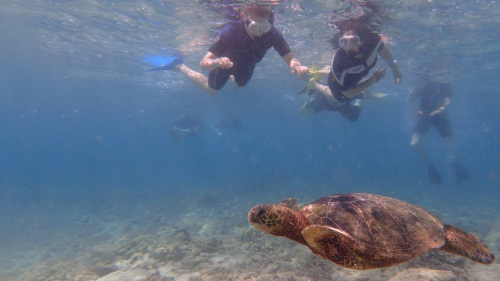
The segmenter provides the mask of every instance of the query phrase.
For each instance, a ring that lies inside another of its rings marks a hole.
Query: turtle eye
[[[257,213],[257,217],[262,217],[264,215],[265,211],[266,210],[261,209],[263,210],[261,210]]]

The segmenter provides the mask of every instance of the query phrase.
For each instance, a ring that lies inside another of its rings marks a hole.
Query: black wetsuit
[[[350,121],[357,121],[361,112],[361,107],[357,106],[351,106],[350,102],[360,97],[346,98],[342,92],[358,85],[363,78],[368,75],[370,71],[377,63],[377,52],[382,50],[385,47],[379,35],[372,32],[368,37],[364,39],[364,42],[360,49],[358,54],[348,53],[342,48],[337,49],[332,60],[331,69],[328,78],[328,85],[332,93],[339,103],[335,104],[329,104],[327,98],[320,94],[312,103],[312,107],[316,112],[320,112],[324,110],[331,111],[339,111],[344,117]]]
[[[278,52],[280,56],[284,56],[290,53],[290,49],[282,34],[273,26],[271,30],[260,37],[253,39],[249,36],[245,29],[244,22],[240,20],[231,22],[220,31],[215,41],[208,51],[214,54],[218,57],[228,57],[233,63],[233,67],[229,69],[220,68],[216,68],[209,73],[209,85],[212,89],[219,90],[225,85],[230,75],[234,75],[236,83],[240,86],[245,86],[250,79],[257,63],[260,62],[268,50],[272,47]]]
[[[414,132],[423,135],[427,133],[431,125],[435,126],[442,137],[452,137],[452,132],[449,117],[447,111],[446,111],[430,116],[430,113],[440,108],[444,103],[446,98],[451,98],[452,94],[451,83],[446,83],[431,82],[426,84],[415,92],[414,95],[420,98],[420,109],[415,130]]]

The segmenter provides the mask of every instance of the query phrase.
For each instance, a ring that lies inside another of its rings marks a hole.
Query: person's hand
[[[440,114],[444,112],[444,108],[442,107],[441,107],[438,109],[433,111],[428,115],[433,116],[437,114]]]
[[[300,65],[296,65],[298,66],[294,66],[291,70],[292,75],[293,74],[297,74],[298,76],[302,78],[307,76],[309,73],[309,68],[305,66]]]
[[[387,72],[387,69],[385,67],[381,67],[380,64],[375,71],[373,75],[373,76],[376,80],[376,82],[377,82],[385,76]]]
[[[228,58],[226,57],[221,57],[219,58],[214,59],[214,64],[216,67],[228,69],[234,66],[233,62]]]
[[[393,67],[393,75],[395,83],[398,84],[401,82],[402,78],[402,74],[397,66],[395,67]]]

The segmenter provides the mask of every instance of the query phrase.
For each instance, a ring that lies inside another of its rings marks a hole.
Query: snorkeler
[[[201,132],[207,128],[213,130],[217,136],[222,137],[226,131],[232,131],[237,132],[243,129],[243,123],[240,117],[234,116],[224,116],[220,118],[214,125],[208,124],[204,122],[200,114],[196,114],[184,113],[178,118],[172,127],[170,131],[170,135],[174,143],[180,143],[184,137],[184,136],[188,136],[192,138],[197,138]]]
[[[458,181],[459,182],[469,178],[469,173],[460,163],[454,148],[452,137],[452,132],[449,117],[446,110],[451,103],[452,90],[451,85],[448,81],[442,79],[438,79],[434,76],[418,90],[410,92],[408,96],[408,102],[413,103],[416,98],[420,98],[420,109],[418,114],[416,127],[412,136],[411,145],[427,165],[429,177],[432,184],[441,184],[441,178],[431,159],[427,155],[421,143],[432,124],[439,132],[445,143],[449,159],[454,166]]]
[[[281,33],[273,26],[274,14],[269,8],[262,6],[248,6],[241,11],[241,20],[231,22],[222,29],[200,64],[201,69],[209,72],[208,78],[202,74],[191,69],[184,64],[181,56],[176,56],[166,65],[158,67],[152,70],[174,70],[185,75],[195,84],[211,96],[215,96],[232,75],[236,84],[240,89],[247,84],[252,76],[256,64],[261,61],[267,51],[272,47],[277,51],[285,62],[290,68],[292,73],[303,77],[307,74],[308,68],[304,66],[295,58]]]
[[[179,143],[185,135],[192,137],[197,137],[199,131],[204,129],[206,126],[199,114],[182,114],[180,118],[176,121],[172,128],[171,127],[170,134],[172,139],[175,143]]]
[[[301,109],[300,114],[306,115],[313,111],[320,112],[325,110],[332,111],[339,111],[346,118],[351,121],[356,121],[361,113],[361,98],[368,98],[362,93],[386,75],[386,68],[377,67],[372,76],[368,77],[371,70],[376,66],[378,55],[391,67],[396,85],[401,82],[402,75],[389,49],[383,42],[380,36],[372,31],[357,19],[351,19],[338,24],[338,28],[340,32],[340,37],[338,40],[338,46],[333,57],[330,69],[328,72],[328,86],[317,83],[316,77],[311,78],[308,84],[308,89],[313,90],[318,90],[316,96],[312,96],[308,101]]]

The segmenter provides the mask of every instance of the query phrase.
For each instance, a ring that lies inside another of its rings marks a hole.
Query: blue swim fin
[[[163,56],[155,55],[144,57],[143,62],[150,64],[157,67],[155,67],[147,70],[149,71],[170,70],[174,70],[177,65],[183,63],[183,57],[180,55]]]

